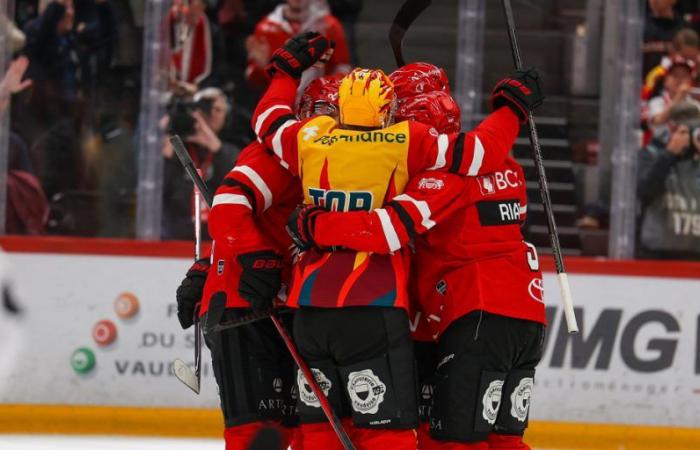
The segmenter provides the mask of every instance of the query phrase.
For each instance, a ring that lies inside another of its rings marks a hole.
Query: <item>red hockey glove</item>
[[[281,278],[283,265],[282,261],[282,257],[269,250],[245,253],[238,256],[237,259],[242,268],[242,273],[239,281],[238,292],[240,296],[251,304],[251,308],[257,311],[270,309],[281,287]]]
[[[204,286],[208,273],[210,265],[209,258],[203,258],[196,261],[187,272],[185,278],[181,283],[176,292],[177,308],[177,313],[178,319],[183,329],[186,329],[193,325],[196,304],[200,302],[203,294]]]
[[[302,251],[306,251],[313,247],[319,248],[314,239],[314,233],[315,221],[318,215],[327,212],[322,206],[307,206],[309,205],[296,208],[289,217],[286,229],[296,247]]]
[[[333,47],[333,42],[316,32],[307,32],[289,39],[284,45],[273,52],[270,62],[265,69],[271,78],[278,71],[283,72],[296,79],[300,78],[303,71],[309,68],[322,59]]]
[[[540,106],[545,98],[542,92],[538,73],[533,67],[525,70],[520,70],[511,76],[500,81],[495,87],[492,93],[491,99],[492,105],[494,111],[503,106],[509,106],[520,118],[523,124],[527,119],[528,113]]]

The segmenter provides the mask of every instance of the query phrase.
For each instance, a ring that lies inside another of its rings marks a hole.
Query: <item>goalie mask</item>
[[[309,118],[318,115],[328,115],[338,118],[338,91],[341,83],[342,75],[331,75],[314,79],[305,89],[301,97],[298,108],[298,114],[301,119]]]
[[[405,98],[398,107],[395,115],[396,121],[413,120],[432,126],[440,133],[455,133],[460,131],[461,123],[461,115],[459,107],[456,102],[450,95],[443,91],[434,91]]]
[[[340,123],[344,125],[372,128],[383,128],[389,126],[392,122],[396,99],[393,84],[387,75],[380,69],[363,69],[357,68],[343,78],[339,90]]]
[[[435,91],[444,91],[449,94],[450,92],[449,81],[444,70],[432,64],[421,62],[417,62],[408,64],[392,72],[389,77],[394,84],[396,94],[400,101],[408,97],[423,93]]]

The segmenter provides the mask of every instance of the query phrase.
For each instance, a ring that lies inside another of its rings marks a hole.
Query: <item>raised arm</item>
[[[449,135],[439,134],[416,121],[411,123],[411,147],[409,151],[409,171],[413,174],[426,170],[440,170],[467,176],[476,176],[491,172],[501,166],[515,142],[521,125],[527,120],[527,114],[543,103],[544,98],[542,94],[538,74],[533,68],[526,71],[519,71],[512,76],[504,79],[497,84],[492,94],[493,112],[473,130]]]
[[[252,120],[252,126],[259,141],[263,143],[274,152],[284,168],[289,170],[294,175],[298,175],[297,144],[297,133],[306,121],[299,121],[294,114],[293,110],[296,93],[302,72],[322,59],[331,46],[330,41],[319,34],[308,32],[290,39],[285,45],[274,52],[270,62],[266,69],[272,78],[268,88],[255,109]]]

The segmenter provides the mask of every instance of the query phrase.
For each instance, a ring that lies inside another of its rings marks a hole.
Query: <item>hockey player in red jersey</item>
[[[278,6],[267,16],[256,25],[254,32],[248,39],[246,43],[248,50],[248,64],[246,70],[246,78],[252,87],[263,88],[269,83],[269,79],[265,71],[265,67],[270,57],[270,52],[283,45],[288,39],[301,32],[308,31],[314,31],[318,32],[335,42],[335,50],[329,61],[324,68],[325,74],[332,74],[336,73],[345,74],[350,70],[350,57],[345,35],[342,25],[338,19],[331,15],[327,7],[317,4],[311,4],[309,0],[288,0]]]
[[[289,226],[295,242],[322,249],[343,247],[361,251],[388,253],[411,242],[415,245],[411,282],[411,294],[418,302],[419,316],[413,319],[413,324],[429,324],[437,343],[433,386],[426,385],[421,393],[434,399],[429,411],[431,439],[419,432],[419,449],[528,449],[521,439],[526,427],[535,368],[541,357],[545,318],[542,296],[542,280],[535,248],[523,241],[520,227],[526,216],[526,190],[523,172],[515,160],[508,157],[496,171],[477,177],[459,177],[447,173],[426,172],[412,179],[403,194],[395,196],[384,208],[368,212],[320,212],[310,207],[294,213]],[[515,97],[519,94],[502,82],[494,90],[493,107],[503,104],[513,107],[524,120],[525,114]],[[406,108],[404,115],[443,127],[435,115],[426,115],[425,111],[439,109],[424,93],[423,104],[416,108]],[[383,223],[382,216],[390,218],[390,228]]]
[[[247,315],[252,309],[267,309],[283,285],[288,283],[291,262],[288,249],[291,243],[284,229],[289,214],[302,201],[299,180],[284,170],[262,144],[254,142],[242,151],[235,166],[217,190],[209,219],[209,232],[215,240],[213,255],[214,269],[210,270],[210,258],[203,259],[193,265],[177,291],[178,317],[183,328],[191,327],[196,303],[201,302],[200,316],[205,320],[213,294],[222,291],[226,293],[227,304],[212,307],[226,307],[222,320],[228,320]],[[226,450],[245,450],[262,426],[276,424],[284,437],[285,445],[292,441],[292,448],[298,448],[298,442],[292,440],[292,426],[296,424],[296,403],[293,391],[296,387],[294,364],[287,350],[270,321],[264,320],[237,328],[207,335],[206,342],[211,351],[224,417]],[[325,77],[313,81],[304,92],[299,107],[300,117],[311,117],[319,113],[332,114],[337,108],[337,92],[339,78]],[[258,268],[260,261],[274,261],[272,269]]]
[[[403,191],[409,179],[424,170],[443,170],[473,176],[489,172],[502,163],[519,130],[519,116],[507,107],[499,108],[472,132],[442,135],[416,121],[391,124],[395,100],[392,82],[381,71],[357,69],[343,79],[339,92],[340,121],[325,116],[300,121],[290,114],[299,76],[328,50],[329,43],[320,35],[306,34],[291,40],[274,53],[270,66],[272,82],[253,116],[253,126],[260,139],[280,158],[281,165],[300,177],[305,204],[320,206],[315,210],[374,210]],[[416,445],[417,410],[412,349],[406,311],[408,306],[407,285],[408,255],[402,251],[389,254],[343,250],[325,252],[308,247],[295,266],[288,305],[301,307],[295,318],[294,335],[300,352],[308,362],[332,404],[342,416],[351,418],[350,434],[358,448],[381,448],[414,449]],[[320,414],[317,400],[299,379],[301,428],[305,448],[339,448],[339,443]],[[508,79],[510,88],[521,91],[518,98],[522,108],[530,109],[539,102],[539,89],[534,78]],[[390,234],[388,242],[392,252],[399,249],[397,236]],[[390,218],[381,213],[380,222],[390,228]]]

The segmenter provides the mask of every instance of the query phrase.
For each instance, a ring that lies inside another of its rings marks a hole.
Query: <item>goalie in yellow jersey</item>
[[[409,179],[424,170],[442,170],[472,177],[493,171],[505,159],[528,112],[543,101],[536,72],[522,72],[499,83],[494,92],[495,111],[475,129],[467,133],[441,134],[426,125],[412,121],[392,123],[396,99],[392,83],[381,70],[355,69],[342,80],[339,92],[339,120],[326,115],[300,121],[291,113],[301,73],[327,55],[331,44],[319,34],[307,33],[290,40],[273,54],[268,70],[273,80],[253,116],[254,131],[279,159],[281,165],[300,178],[306,207],[295,214],[288,227],[293,238],[303,233],[318,211],[384,210],[377,215],[392,253],[387,255],[341,249],[320,249],[297,240],[303,252],[295,266],[287,305],[300,308],[295,317],[294,334],[297,345],[338,414],[348,419],[350,436],[359,448],[416,449],[417,405],[412,346],[407,315],[407,282],[409,257],[400,248],[398,233],[406,233],[392,226],[391,214],[410,222],[412,216],[420,217],[424,227],[432,227],[431,212],[425,203],[416,201],[414,215],[392,207],[391,198],[402,193]],[[318,401],[299,375],[299,409],[304,448],[342,448],[321,413]]]

